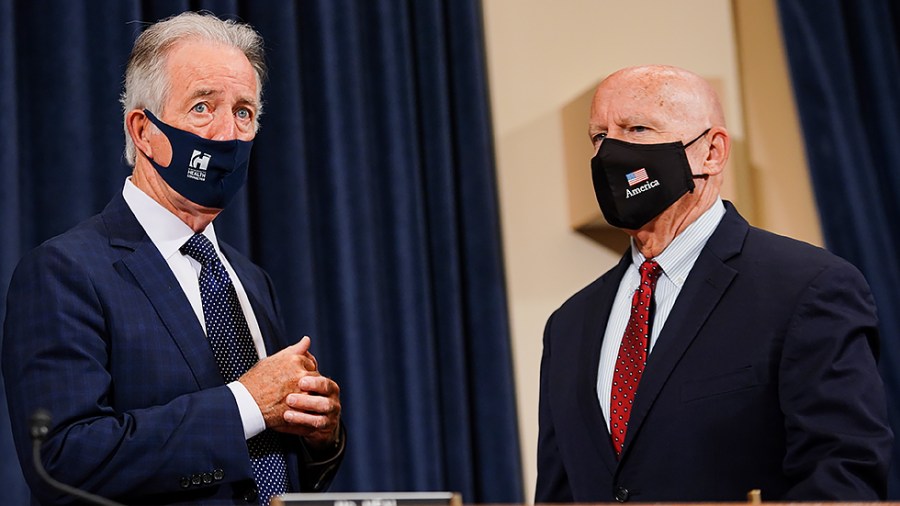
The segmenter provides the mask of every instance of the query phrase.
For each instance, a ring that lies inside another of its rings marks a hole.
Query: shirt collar
[[[123,197],[136,218],[164,259],[168,259],[176,253],[180,254],[180,249],[190,237],[194,236],[194,231],[179,218],[133,184],[131,177],[127,177],[123,190]],[[219,254],[219,250],[213,225],[211,222],[202,233],[209,239]]]
[[[725,213],[725,207],[720,197],[714,204],[680,234],[658,255],[654,259],[662,268],[665,276],[678,286],[682,286],[706,243],[718,225]],[[638,269],[645,259],[632,239],[631,244],[631,253],[633,265]]]

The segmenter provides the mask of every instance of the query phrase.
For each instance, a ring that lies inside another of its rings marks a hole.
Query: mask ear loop
[[[695,138],[686,144],[683,145],[685,149],[707,134],[712,128],[708,128]],[[691,176],[692,179],[701,179],[706,180],[709,178],[709,174],[701,174],[697,175],[693,174]]]
[[[711,132],[711,127],[705,130],[699,135],[689,142],[683,145],[685,149],[707,134],[710,130]]]
[[[153,128],[158,132],[168,139],[168,137],[156,123],[156,121],[159,121],[148,109],[144,108],[143,111],[146,117],[150,122]],[[154,158],[150,156],[146,153],[135,146],[136,150],[141,152],[151,163],[156,164]]]

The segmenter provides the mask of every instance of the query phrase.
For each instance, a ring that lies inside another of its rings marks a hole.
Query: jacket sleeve
[[[327,490],[335,477],[345,455],[347,440],[346,427],[341,423],[339,435],[334,447],[315,451],[308,449],[302,437],[296,437],[297,469],[297,481],[295,485],[302,492],[322,492]],[[254,310],[264,336],[268,335],[267,346],[271,346],[270,353],[276,352],[296,342],[296,336],[289,336],[286,331],[275,287],[270,276],[265,271],[241,258],[236,256],[229,261],[241,263],[243,272],[259,277],[254,285],[266,287],[264,298]],[[268,320],[264,324],[262,320]]]
[[[86,262],[68,253],[65,248],[43,245],[19,264],[10,285],[2,353],[2,365],[15,442],[26,480],[37,500],[45,504],[64,502],[65,498],[43,484],[34,471],[27,418],[39,407],[51,411],[52,425],[40,456],[50,475],[62,482],[110,498],[165,494],[196,486],[192,481],[200,480],[200,487],[224,482],[253,479],[237,405],[227,386],[191,391],[173,398],[160,398],[157,404],[130,410],[118,410],[112,403],[117,386],[113,381],[113,369],[136,368],[132,373],[140,377],[140,364],[147,357],[134,357],[132,362],[114,364],[112,351],[118,343],[110,334],[106,311],[111,302],[100,296]],[[145,391],[153,392],[154,385],[149,381]],[[139,329],[140,322],[134,322],[130,328]]]
[[[540,373],[539,428],[537,456],[537,467],[538,471],[534,503],[556,503],[573,502],[573,497],[557,442],[550,399],[553,395],[551,383],[553,368],[551,349],[553,315],[551,315],[545,327],[543,342],[543,348]]]
[[[884,388],[876,367],[878,336],[874,301],[865,280],[855,268],[844,262],[826,268],[815,277],[802,295],[787,330],[779,370],[780,404],[785,416],[786,444],[784,472],[794,483],[784,500],[814,500],[872,501],[885,499],[886,479],[893,437],[887,419]]]

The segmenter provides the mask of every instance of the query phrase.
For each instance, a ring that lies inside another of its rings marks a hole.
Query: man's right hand
[[[261,410],[267,428],[278,429],[289,425],[284,418],[285,411],[291,409],[286,403],[287,395],[299,391],[299,383],[302,378],[308,376],[319,376],[316,359],[309,351],[311,339],[304,336],[299,342],[280,351],[260,361],[238,379],[250,393]]]

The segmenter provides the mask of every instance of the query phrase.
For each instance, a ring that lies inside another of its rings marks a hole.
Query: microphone
[[[42,480],[43,480],[55,489],[79,498],[86,502],[103,506],[124,506],[121,504],[104,498],[65,484],[58,481],[51,477],[43,466],[40,456],[40,452],[42,444],[49,432],[51,421],[51,415],[47,410],[39,408],[32,415],[29,420],[30,433],[33,445],[33,460],[35,469]]]
[[[41,442],[45,439],[49,431],[49,427],[51,422],[51,417],[49,412],[45,409],[39,408],[32,415],[29,421],[30,423],[30,431],[32,440],[38,440]]]

